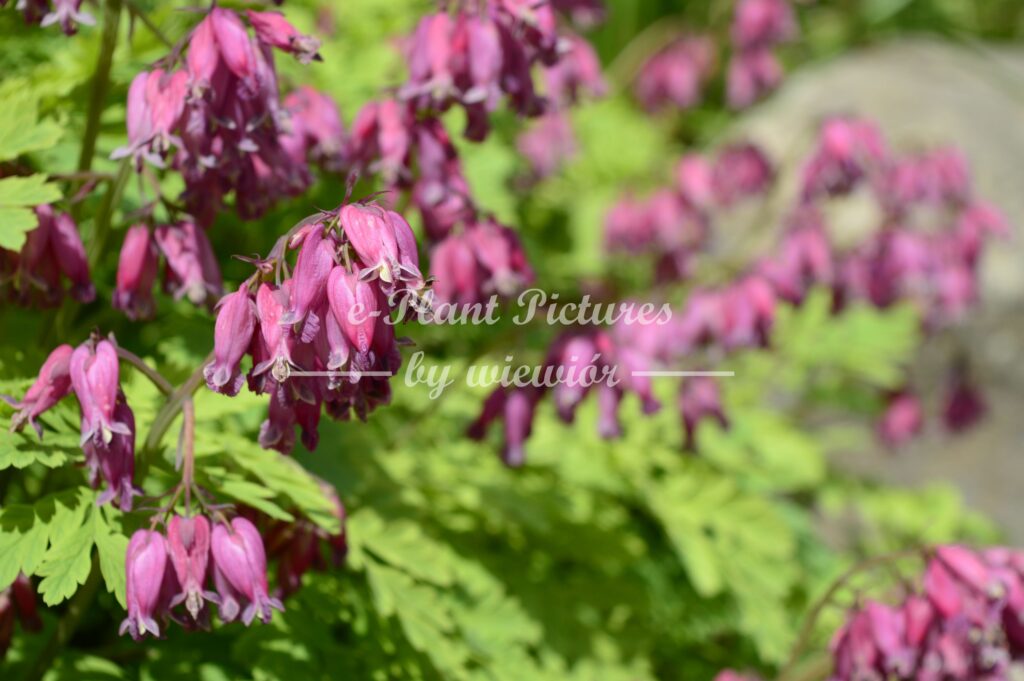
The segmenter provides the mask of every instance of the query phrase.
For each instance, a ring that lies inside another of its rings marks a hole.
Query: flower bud
[[[214,6],[208,17],[211,22],[213,33],[215,37],[220,56],[229,70],[244,81],[251,79],[255,75],[257,68],[257,59],[253,45],[244,25],[234,11]]]
[[[141,639],[147,632],[159,636],[161,630],[155,618],[160,616],[160,603],[165,571],[167,566],[167,552],[164,537],[155,531],[140,529],[133,534],[127,549],[125,566],[126,586],[127,616],[120,626],[119,632],[122,636],[127,630],[135,641]]]
[[[315,225],[313,229],[309,230],[303,239],[292,278],[290,306],[287,313],[281,318],[281,323],[287,325],[306,322],[300,333],[303,342],[310,342],[317,332],[321,323],[315,311],[326,298],[326,287],[329,275],[335,263],[335,244],[333,239],[324,238],[322,225]]]

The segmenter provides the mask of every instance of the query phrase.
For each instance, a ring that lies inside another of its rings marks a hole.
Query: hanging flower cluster
[[[409,224],[398,214],[372,203],[343,205],[338,211],[312,216],[283,238],[268,261],[260,261],[258,273],[221,300],[215,329],[214,360],[204,369],[208,388],[229,395],[237,395],[244,381],[240,365],[243,356],[252,356],[252,366],[246,377],[253,393],[270,395],[269,416],[260,429],[259,442],[264,447],[290,453],[295,443],[295,425],[301,427],[303,444],[312,451],[317,446],[321,406],[335,419],[348,419],[353,411],[362,419],[377,406],[390,400],[389,380],[401,364],[391,311],[420,303],[428,285],[420,271],[416,242]],[[286,250],[298,251],[292,275],[284,278]]]
[[[739,0],[734,13],[732,29],[733,54],[728,67],[727,82],[727,99],[730,106],[739,109],[746,108],[777,88],[782,79],[782,68],[772,50],[779,44],[790,41],[796,36],[798,29],[789,0]]]
[[[926,566],[921,585],[895,606],[871,600],[851,612],[846,622],[834,637],[830,646],[834,661],[833,681],[872,678],[931,680],[949,679],[954,680],[1011,678],[1010,668],[1024,659],[1024,553],[1004,548],[993,548],[978,552],[958,545],[937,547]]]
[[[569,33],[563,40],[567,47],[557,63],[544,69],[544,80],[548,105],[548,111],[537,119],[517,140],[517,149],[530,165],[531,172],[528,181],[535,182],[551,175],[576,153],[577,144],[567,110],[586,96],[593,98],[603,97],[608,89],[602,73],[600,62],[592,46],[583,37]]]
[[[725,95],[728,105],[735,109],[747,108],[778,87],[783,77],[783,70],[774,51],[778,45],[793,40],[799,31],[789,0],[739,0],[735,5],[731,29],[731,52],[726,71]],[[700,105],[710,80],[717,70],[715,40],[707,35],[689,34],[677,38],[653,55],[642,65],[634,84],[634,95],[643,108],[651,113],[667,109],[685,110]]]
[[[332,167],[340,162],[343,146],[340,116],[330,100],[306,88],[282,102],[271,48],[288,52],[304,63],[317,58],[318,41],[300,33],[278,13],[247,11],[245,15],[256,36],[252,37],[238,12],[214,6],[192,31],[183,60],[176,50],[159,67],[139,73],[130,84],[127,107],[128,146],[115,152],[114,158],[131,156],[139,166],[144,160],[160,168],[168,165],[181,173],[185,183],[183,198],[187,210],[201,226],[209,226],[231,192],[237,212],[244,219],[256,219],[280,198],[299,195],[311,182],[307,160],[309,156]]]
[[[75,348],[65,343],[53,350],[43,365],[36,380],[20,401],[4,397],[17,411],[11,418],[12,431],[20,431],[26,423],[32,425],[42,438],[43,428],[35,419],[50,409],[71,392],[75,394],[81,409],[81,442],[90,484],[97,489],[104,482],[106,487],[96,501],[101,504],[116,499],[121,510],[131,510],[133,497],[141,492],[133,484],[135,457],[135,419],[120,385],[118,351],[113,341],[94,337]]]
[[[999,212],[974,196],[966,161],[952,150],[937,150],[913,156],[893,154],[875,125],[859,119],[837,118],[824,122],[817,144],[803,167],[798,202],[789,214],[775,251],[753,263],[730,282],[713,287],[694,289],[666,323],[618,321],[599,333],[586,327],[554,342],[549,364],[568,368],[581,361],[596,368],[617,367],[619,377],[659,368],[700,361],[701,357],[768,345],[777,307],[781,302],[800,306],[813,286],[831,289],[836,313],[855,300],[883,308],[905,300],[919,308],[927,332],[955,323],[976,300],[978,259],[986,239],[1009,232]],[[727,147],[712,162],[700,156],[686,156],[677,166],[675,187],[658,191],[645,201],[626,198],[611,209],[606,220],[606,242],[610,251],[657,257],[656,278],[660,281],[686,280],[693,262],[710,246],[714,213],[728,208],[738,201],[765,192],[775,177],[768,158],[750,143]],[[823,213],[824,201],[864,188],[877,201],[882,217],[880,228],[859,246],[842,251],[832,243]],[[503,396],[489,399],[470,434],[482,438],[486,425],[497,418],[506,418],[507,448],[519,462],[537,403],[549,391],[533,388],[500,390]],[[697,426],[706,419],[729,425],[714,378],[698,376],[682,380],[678,403],[688,449],[694,449]],[[893,445],[903,444],[923,429],[923,409],[907,385],[885,397],[888,405],[878,425],[880,440]],[[985,411],[985,402],[971,383],[966,366],[953,368],[942,417],[949,430],[962,430],[977,421]],[[598,390],[601,415],[599,430],[606,438],[617,435],[617,403],[606,390]],[[559,347],[592,347],[594,337],[606,338],[595,361],[591,355],[562,358]],[[645,410],[657,408],[645,396],[644,387],[628,387],[642,398]],[[588,391],[573,391],[573,407]],[[571,412],[556,405],[562,418],[571,421]],[[505,393],[522,393],[515,403]]]
[[[218,615],[224,623],[240,619],[248,626],[257,618],[266,623],[270,621],[274,609],[283,611],[282,602],[269,594],[263,540],[253,524],[242,516],[212,524],[204,515],[184,516],[174,515],[167,524],[166,536],[152,529],[140,529],[131,536],[126,555],[126,584],[127,618],[121,623],[120,634],[128,633],[137,641],[147,634],[160,635],[168,620],[174,620],[187,628],[208,627],[210,619],[208,603],[217,604]],[[183,603],[185,614],[174,611]]]
[[[82,0],[53,0],[52,4],[49,0],[17,0],[15,9],[22,12],[26,24],[37,24],[45,28],[58,23],[65,35],[75,35],[78,25],[84,25],[91,26],[95,25],[95,18],[87,12],[81,10]],[[0,8],[5,7],[9,0],[0,0]]]
[[[529,117],[554,116],[584,92],[598,94],[604,91],[598,60],[589,45],[577,35],[560,32],[554,4],[546,0],[528,4],[513,0],[488,0],[477,5],[463,4],[425,16],[403,46],[410,77],[393,98],[370,102],[357,114],[349,135],[346,158],[355,171],[376,174],[389,189],[407,191],[419,213],[429,239],[437,244],[431,259],[436,280],[449,283],[436,291],[440,302],[482,299],[494,293],[509,295],[515,290],[494,282],[510,283],[503,263],[512,262],[516,280],[523,284],[531,278],[518,240],[510,230],[479,211],[472,198],[457,151],[438,116],[456,105],[466,110],[466,139],[483,141],[490,133],[490,116],[503,101],[517,114]],[[545,68],[546,97],[535,88],[533,70]],[[596,2],[565,7],[595,16]],[[451,269],[455,263],[474,261],[469,274]],[[564,154],[543,150],[552,157],[548,166],[557,166]],[[566,130],[566,122],[546,119],[544,124]],[[469,244],[487,240],[486,255]],[[569,151],[570,141],[562,140],[562,152]],[[524,143],[528,149],[544,142]]]
[[[66,294],[79,303],[89,303],[95,299],[95,289],[91,280],[87,257],[77,226],[69,214],[55,212],[48,204],[35,207],[38,226],[27,233],[25,243],[18,253],[0,247],[0,293],[4,300],[24,306],[51,307],[59,305]],[[64,279],[69,284],[65,290]]]
[[[183,222],[173,225],[160,225],[153,231],[145,224],[135,225],[127,230],[120,254],[112,307],[123,311],[132,320],[151,318],[155,313],[155,302],[153,298],[153,286],[158,275],[160,254],[164,256],[164,289],[178,299],[186,297],[195,304],[205,304],[210,308],[222,295],[222,281],[216,257],[204,229],[191,222]]]

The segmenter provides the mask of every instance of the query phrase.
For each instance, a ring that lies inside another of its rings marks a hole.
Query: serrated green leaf
[[[38,223],[36,215],[30,208],[0,206],[0,247],[13,251],[19,251],[24,243],[26,234],[37,227]]]
[[[32,206],[51,203],[61,198],[61,192],[55,184],[49,182],[47,176],[40,174],[25,176],[13,176],[0,179],[0,207],[23,206]]]
[[[38,121],[38,96],[29,89],[11,93],[0,99],[0,161],[6,161],[28,152],[48,149],[56,144],[62,133],[61,128],[53,121]]]
[[[242,503],[253,507],[276,519],[291,522],[295,520],[294,516],[283,509],[271,500],[276,494],[261,486],[243,479],[232,477],[226,477],[218,482],[217,487],[218,491]]]
[[[86,522],[69,534],[63,534],[53,538],[53,544],[35,573],[43,577],[38,586],[38,591],[47,605],[55,605],[72,596],[88,577],[91,567],[91,554],[96,534],[95,525],[91,522]]]
[[[102,513],[97,509],[93,514],[95,525],[95,542],[98,554],[100,567],[107,590],[114,595],[120,605],[126,608],[126,598],[125,593],[126,585],[125,560],[129,540],[119,529],[108,524]]]

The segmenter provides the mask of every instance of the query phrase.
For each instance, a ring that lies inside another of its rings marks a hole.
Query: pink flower
[[[232,396],[237,394],[242,384],[242,378],[239,372],[239,366],[242,358],[249,348],[256,326],[256,306],[244,283],[236,292],[226,295],[218,304],[219,309],[214,332],[214,360],[204,368],[204,374],[208,387],[212,390]]]
[[[335,252],[337,245],[332,237],[324,238],[323,225],[315,224],[305,232],[292,278],[290,307],[280,322],[286,325],[305,323],[301,330],[301,337],[304,342],[309,342],[316,334],[322,322],[314,311],[327,297],[327,281],[331,271],[335,264]]]
[[[41,439],[43,434],[42,426],[34,419],[50,409],[71,391],[70,363],[73,352],[71,345],[63,344],[53,350],[43,364],[36,379],[20,401],[15,401],[12,397],[0,395],[0,397],[17,410],[11,419],[11,431],[20,431],[26,422],[33,426]]]
[[[300,63],[307,64],[314,60],[320,61],[319,49],[320,41],[310,36],[302,34],[278,12],[258,12],[251,10],[247,10],[247,15],[256,33],[258,40],[265,44],[295,55]]]
[[[748,50],[771,46],[791,40],[797,34],[797,27],[791,6],[787,0],[740,0],[736,4],[732,28],[732,39],[736,46],[742,50]]]
[[[564,113],[555,111],[537,119],[528,130],[520,135],[517,141],[517,147],[521,155],[525,157],[530,164],[533,179],[542,179],[551,175],[568,159],[577,153],[577,145],[570,121]]]
[[[56,23],[59,23],[65,35],[74,35],[77,31],[77,25],[95,26],[95,18],[87,12],[80,11],[82,0],[53,0],[53,10],[44,16],[40,22],[40,27],[46,27]]]
[[[716,199],[721,205],[729,205],[740,199],[764,192],[774,179],[774,168],[764,152],[754,144],[743,143],[726,146],[715,159],[712,182]]]
[[[783,74],[782,69],[775,55],[768,49],[756,49],[735,54],[729,64],[727,79],[727,99],[730,107],[737,109],[745,109],[776,89],[781,82]]]
[[[115,422],[124,428],[125,432],[113,431],[109,442],[95,437],[86,440],[82,445],[91,486],[98,489],[102,481],[106,483],[106,488],[97,498],[96,504],[102,504],[117,499],[119,508],[126,512],[131,510],[133,497],[141,493],[134,485],[135,422],[133,413],[126,401],[124,394],[119,390],[113,416]]]
[[[167,567],[167,552],[164,538],[156,531],[140,529],[133,534],[128,546],[125,561],[127,616],[120,626],[119,633],[129,632],[133,639],[139,640],[148,633],[159,636],[160,628],[156,620],[161,614],[160,600],[165,571]]]
[[[635,94],[642,106],[649,111],[656,111],[671,106],[680,109],[687,109],[699,103],[702,97],[702,89],[709,76],[714,65],[714,46],[710,39],[704,36],[693,36],[679,39],[658,53],[645,63],[636,81]]]
[[[679,397],[679,409],[681,414],[685,432],[684,449],[692,452],[696,450],[696,437],[699,424],[706,419],[716,420],[721,428],[728,428],[728,421],[723,410],[717,379],[703,376],[685,378],[682,382]]]
[[[303,157],[308,153],[317,162],[330,171],[340,171],[345,163],[345,131],[340,112],[334,100],[304,84],[284,98],[283,106],[290,115],[289,123],[292,131],[283,139],[294,139],[301,145]]]
[[[569,47],[555,65],[544,70],[547,87],[547,95],[559,106],[567,106],[577,101],[584,93],[595,98],[603,97],[608,89],[604,80],[599,59],[591,44],[578,35],[571,34],[563,38]]]
[[[910,441],[921,432],[923,425],[923,412],[919,399],[911,393],[902,391],[891,396],[877,427],[878,436],[887,446],[898,447]]]
[[[945,400],[943,411],[943,418],[946,428],[953,432],[961,432],[971,427],[983,418],[987,411],[987,405],[979,390],[971,383],[967,379],[964,371],[957,369],[953,373]]]
[[[248,626],[257,616],[265,623],[270,621],[273,609],[284,611],[280,601],[268,595],[266,568],[266,557],[262,539],[253,524],[244,518],[236,516],[229,526],[219,522],[213,529],[211,546],[216,570],[239,597],[240,605],[244,606],[242,613],[242,621]]]
[[[173,225],[163,225],[156,228],[156,243],[166,259],[167,265],[165,288],[177,298],[186,297],[195,304],[210,304],[222,294],[222,281],[217,261],[211,245],[203,229],[192,222],[183,222]]]
[[[336,266],[330,272],[327,291],[331,311],[347,343],[353,371],[361,371],[370,370],[374,362],[372,348],[377,326],[377,320],[381,313],[376,295],[370,283],[341,266]]]
[[[208,520],[204,516],[184,517],[176,515],[169,520],[167,527],[167,547],[169,558],[181,590],[170,602],[171,608],[182,602],[194,620],[198,621],[201,609],[205,607],[204,601],[210,599],[212,595],[204,590],[210,552],[211,534]]]
[[[113,295],[113,307],[125,312],[130,319],[137,320],[151,317],[155,311],[152,289],[158,272],[158,254],[148,226],[136,225],[127,230],[119,257],[115,291]]]
[[[94,438],[98,443],[109,444],[114,433],[125,435],[133,435],[127,424],[115,420],[115,407],[118,401],[119,385],[119,370],[117,353],[112,343],[106,339],[95,343],[90,341],[78,347],[72,354],[70,360],[70,378],[81,407],[82,417],[82,444]]]

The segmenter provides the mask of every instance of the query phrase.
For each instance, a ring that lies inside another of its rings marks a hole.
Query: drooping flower
[[[152,293],[153,285],[158,273],[158,253],[149,228],[145,225],[135,225],[127,230],[119,257],[115,288],[113,296],[113,307],[123,311],[131,320],[150,318],[155,313],[155,304]]]
[[[691,36],[679,39],[653,56],[642,68],[635,85],[635,95],[643,107],[649,111],[658,111],[670,105],[681,110],[693,107],[701,101],[703,88],[714,65],[714,46],[709,38],[702,36]]]
[[[167,551],[164,537],[154,530],[139,529],[133,534],[127,549],[125,564],[127,616],[120,626],[119,632],[122,636],[127,631],[135,640],[139,640],[149,633],[159,637],[161,629],[156,619],[161,616],[161,596],[167,562]]]
[[[222,281],[217,260],[205,231],[193,222],[183,222],[172,225],[162,225],[157,227],[155,235],[157,244],[165,257],[167,270],[164,285],[176,298],[187,297],[192,303],[212,305],[222,294]]]
[[[133,435],[128,425],[115,419],[115,409],[117,405],[119,392],[119,363],[115,348],[109,340],[101,340],[97,342],[89,341],[76,348],[71,356],[69,372],[73,388],[81,406],[82,418],[82,443],[93,440],[104,445],[109,445],[114,434]]]
[[[321,60],[319,53],[320,41],[310,36],[302,34],[278,12],[259,12],[247,9],[246,14],[255,31],[257,39],[265,44],[295,55],[300,63],[307,64],[315,60]]]
[[[262,539],[254,525],[245,518],[235,517],[229,525],[217,523],[213,529],[211,546],[215,564],[215,570],[237,594],[243,622],[248,626],[257,616],[265,623],[269,622],[272,615],[272,609],[283,611],[283,606],[279,600],[269,596],[266,569],[266,557]]]
[[[238,371],[241,360],[249,348],[256,326],[256,306],[247,288],[244,284],[236,291],[225,296],[218,304],[219,309],[214,332],[214,361],[204,368],[204,376],[210,389],[232,396],[237,394],[244,380]]]
[[[884,413],[879,421],[877,428],[879,438],[887,445],[891,447],[898,447],[913,439],[921,430],[923,426],[923,411],[920,402],[916,396],[906,391],[900,391],[890,397]]]
[[[211,538],[209,522],[204,516],[183,517],[176,515],[169,520],[167,528],[167,549],[171,566],[182,590],[170,600],[170,608],[184,602],[186,609],[194,620],[198,621],[201,609],[205,607],[205,601],[211,600],[212,595],[205,590],[209,559]]]
[[[70,366],[73,349],[70,345],[62,344],[53,350],[42,365],[36,379],[20,401],[15,401],[12,397],[0,395],[0,397],[18,411],[11,417],[11,432],[20,431],[26,422],[33,427],[42,439],[43,428],[35,419],[53,407],[71,391],[71,384]]]

